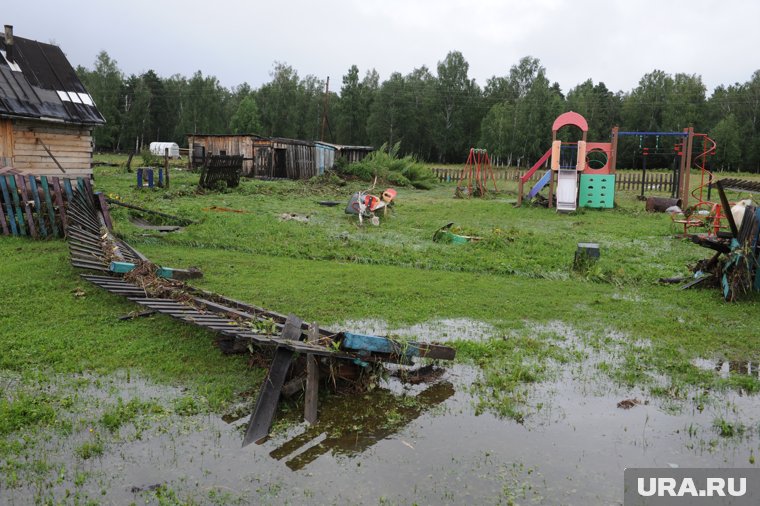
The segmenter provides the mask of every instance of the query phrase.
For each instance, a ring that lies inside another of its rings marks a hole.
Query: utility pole
[[[328,75],[326,82],[324,99],[323,106],[323,111],[321,131],[320,140],[324,141],[326,122],[327,124],[327,118],[329,94],[329,83],[330,79]]]

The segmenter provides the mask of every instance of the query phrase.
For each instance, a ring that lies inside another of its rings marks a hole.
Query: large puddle
[[[106,378],[80,377],[71,435],[57,435],[30,445],[11,489],[7,473],[0,482],[0,503],[23,504],[53,500],[73,502],[73,498],[111,504],[169,502],[174,499],[199,503],[314,504],[578,504],[621,504],[623,471],[627,467],[746,467],[754,465],[754,454],[760,451],[757,422],[760,411],[756,398],[732,393],[693,394],[700,399],[678,402],[648,398],[643,391],[617,388],[595,366],[615,355],[584,348],[585,361],[558,368],[552,380],[531,386],[527,400],[532,414],[521,423],[484,413],[477,416],[470,385],[481,375],[479,369],[459,364],[446,369],[431,382],[405,385],[390,377],[382,388],[360,395],[332,395],[320,399],[320,421],[312,427],[299,422],[299,406],[287,403],[271,437],[260,444],[240,447],[246,417],[228,424],[217,415],[199,415],[181,389],[157,386],[124,374]],[[89,421],[102,419],[102,412],[112,409],[117,397],[170,406],[166,411],[147,409],[113,433]],[[556,323],[545,327],[567,346],[582,346],[572,330]],[[82,444],[99,438],[104,442],[102,454],[83,459]],[[366,326],[356,331],[383,330]],[[408,333],[420,336],[420,327]]]

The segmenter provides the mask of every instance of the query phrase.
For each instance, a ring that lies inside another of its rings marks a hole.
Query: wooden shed
[[[336,150],[335,159],[341,158],[345,159],[348,163],[354,163],[360,161],[376,149],[371,146],[360,146],[342,145],[323,142],[318,143],[326,147],[331,147]]]
[[[96,107],[93,100],[59,47],[19,37],[14,37],[12,27],[6,24],[4,36],[0,40],[0,168],[10,166],[26,174],[63,176],[67,177],[88,176],[92,175],[92,128],[104,124],[105,120]]]
[[[243,175],[248,177],[273,178],[308,179],[318,174],[315,146],[314,142],[282,138],[267,138],[251,134],[188,134],[188,147],[192,150],[191,164],[196,167],[203,163],[211,155],[240,155],[244,156]]]

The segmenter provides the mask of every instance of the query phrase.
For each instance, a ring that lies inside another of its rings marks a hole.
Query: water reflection
[[[286,464],[292,471],[302,469],[322,455],[330,452],[334,455],[354,455],[362,452],[376,443],[399,431],[426,411],[444,402],[456,392],[453,385],[446,380],[432,385],[415,396],[406,395],[400,397],[385,389],[379,389],[365,395],[336,397],[321,406],[320,417],[317,423],[270,452],[270,456],[278,460],[287,459]]]
[[[705,370],[715,370],[721,377],[726,378],[733,374],[752,376],[760,378],[760,363],[749,361],[732,361],[721,359],[697,359],[692,362],[698,367]]]

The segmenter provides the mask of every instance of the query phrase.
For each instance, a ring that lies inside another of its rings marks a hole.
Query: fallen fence
[[[111,221],[104,198],[93,195],[84,183],[73,191],[68,213],[69,225],[67,233],[72,266],[99,271],[99,275],[81,274],[84,279],[112,293],[123,296],[145,309],[141,314],[161,313],[187,323],[197,325],[217,334],[217,344],[223,353],[274,352],[267,377],[260,390],[243,442],[244,446],[268,436],[282,390],[300,386],[305,392],[304,419],[313,424],[317,418],[317,396],[320,379],[330,379],[333,386],[337,379],[357,379],[374,364],[391,363],[411,365],[416,357],[451,361],[456,356],[453,348],[433,343],[401,342],[385,337],[333,331],[303,322],[293,314],[287,316],[188,285],[175,279],[167,279],[175,269],[159,268],[127,243],[113,236]]]

